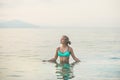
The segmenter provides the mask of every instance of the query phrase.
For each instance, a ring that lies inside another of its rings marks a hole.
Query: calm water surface
[[[57,69],[56,64],[44,62],[42,62],[42,60],[49,59],[53,57],[57,46],[59,46],[59,42],[61,35],[65,34],[69,36],[72,43],[71,47],[72,46],[74,50],[75,54],[82,62],[75,65],[74,66],[72,70],[72,75],[75,77],[69,80],[120,80],[120,29],[109,28],[93,29],[95,28],[89,29],[82,28],[80,29],[69,29],[67,30],[59,29],[17,29],[13,28],[15,29],[0,29],[0,80],[64,80],[57,77]],[[72,63],[74,59],[70,58],[70,62]]]

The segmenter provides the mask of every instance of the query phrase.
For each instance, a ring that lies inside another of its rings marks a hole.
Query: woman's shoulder
[[[60,48],[61,47],[57,47],[56,50],[58,51]]]
[[[70,46],[68,46],[69,50],[70,51],[74,49]]]
[[[73,49],[71,48],[73,47],[69,46],[68,45],[69,49]]]

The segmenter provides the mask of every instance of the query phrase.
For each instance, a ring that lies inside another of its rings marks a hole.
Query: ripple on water
[[[26,71],[14,71],[20,73],[24,73]]]
[[[116,60],[120,60],[120,57],[112,57],[109,59]]]
[[[25,71],[20,70],[16,70],[16,71],[13,72],[15,73],[7,75],[9,77],[22,77],[22,75]]]
[[[0,70],[4,70],[9,68],[2,68],[1,66]]]
[[[12,74],[14,75],[10,74],[12,75],[6,75],[9,77],[22,77],[22,75]]]

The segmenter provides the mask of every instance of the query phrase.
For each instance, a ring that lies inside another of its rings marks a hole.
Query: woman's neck
[[[61,44],[61,47],[65,47],[64,48],[69,46],[65,44]]]

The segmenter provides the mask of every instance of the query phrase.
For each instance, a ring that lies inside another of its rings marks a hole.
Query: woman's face
[[[63,36],[60,40],[61,45],[62,44],[66,44],[67,42],[67,38]]]

